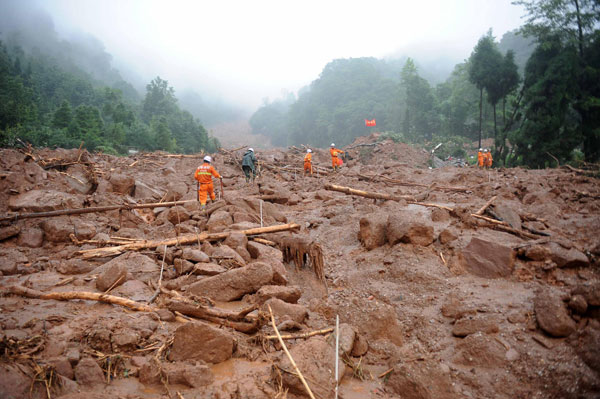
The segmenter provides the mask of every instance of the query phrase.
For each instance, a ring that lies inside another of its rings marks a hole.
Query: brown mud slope
[[[401,144],[364,137],[347,148],[350,157],[339,172],[332,174],[327,150],[314,150],[315,175],[301,176],[303,148],[258,152],[262,172],[256,184],[246,185],[239,164],[242,150],[214,154],[216,168],[224,177],[224,192],[204,213],[199,210],[192,175],[202,156],[177,156],[155,153],[122,158],[69,150],[0,151],[0,398],[291,398],[310,397],[271,326],[270,309],[292,357],[315,398],[334,398],[335,318],[340,317],[340,398],[597,398],[600,391],[600,183],[570,170],[476,169],[427,169],[427,152]],[[52,215],[53,211],[100,207],[91,213]],[[135,205],[160,203],[144,208]]]

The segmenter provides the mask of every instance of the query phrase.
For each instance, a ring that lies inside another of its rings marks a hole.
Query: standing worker
[[[483,168],[484,166],[484,156],[483,149],[481,148],[479,148],[479,150],[477,154],[477,164],[479,168]]]
[[[336,171],[339,166],[343,163],[338,157],[339,154],[344,154],[344,151],[341,150],[336,148],[334,143],[331,143],[330,154],[331,154],[332,164],[333,170]]]
[[[244,155],[242,161],[242,168],[245,175],[246,183],[250,183],[249,182],[251,178],[253,184],[256,174],[255,167],[257,160],[254,154],[253,148],[249,148]]]
[[[485,157],[484,162],[486,168],[491,168],[493,160],[491,152],[489,149],[486,149]]]
[[[312,151],[311,149],[307,149],[306,154],[304,158],[304,175],[306,175],[307,171],[310,172],[311,177],[313,173],[312,166]]]
[[[212,177],[222,180],[222,178],[212,165],[211,166],[212,158],[209,156],[205,156],[203,160],[204,161],[202,165],[198,167],[193,177],[199,182],[198,197],[201,205],[201,209],[204,210],[206,207],[207,198],[207,194],[209,195],[211,200],[215,202],[215,196],[214,189],[212,181]]]

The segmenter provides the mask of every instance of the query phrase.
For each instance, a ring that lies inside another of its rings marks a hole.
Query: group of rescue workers
[[[479,150],[477,156],[477,166],[480,168],[490,168],[492,167],[492,163],[493,161],[491,152],[487,148],[485,149],[479,148]]]
[[[214,187],[212,181],[213,177],[221,180],[222,186],[222,178],[211,164],[212,160],[211,156],[205,156],[203,160],[203,164],[199,166],[195,172],[194,177],[198,182],[198,200],[201,204],[201,208],[205,209],[208,196],[211,201],[215,201]],[[254,181],[257,175],[257,160],[253,148],[249,148],[244,154],[242,160],[242,169],[244,173],[247,184]],[[330,144],[330,152],[333,170],[336,171],[344,164],[341,156],[346,152],[336,148],[334,143]],[[492,156],[489,150],[480,148],[477,157],[477,167],[489,169],[492,165]],[[304,158],[304,176],[308,173],[313,176],[312,155],[312,149],[307,149]]]

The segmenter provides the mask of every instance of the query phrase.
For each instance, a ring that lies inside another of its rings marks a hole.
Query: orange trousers
[[[201,183],[198,191],[199,199],[201,205],[205,205],[207,201],[207,194],[210,196],[211,200],[215,201],[215,196],[214,189],[212,181],[211,183]]]
[[[305,162],[304,165],[304,172],[310,172],[312,175],[312,164],[309,162]]]

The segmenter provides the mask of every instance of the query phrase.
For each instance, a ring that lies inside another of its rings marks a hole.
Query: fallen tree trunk
[[[410,196],[397,196],[389,194],[373,192],[369,192],[355,189],[349,187],[339,186],[331,184],[325,184],[324,188],[331,191],[335,191],[342,192],[349,195],[355,195],[375,199],[380,199],[398,201],[403,200],[414,201],[414,198]]]
[[[483,216],[475,214],[471,214],[471,216],[488,222],[493,224],[496,229],[504,231],[518,236],[524,238],[539,239],[540,237],[533,234],[515,229],[505,222]]]
[[[213,241],[227,238],[231,232],[228,231],[219,233],[209,233],[205,232],[197,234],[190,234],[167,240],[157,240],[136,242],[112,247],[100,248],[78,251],[73,255],[80,256],[84,259],[89,259],[99,257],[115,256],[129,250],[134,251],[148,248],[153,249],[162,245],[171,246],[191,244],[201,241]],[[240,231],[248,236],[299,229],[300,225],[293,223],[288,224],[249,229]]]
[[[485,211],[492,203],[497,197],[498,196],[494,196],[489,200],[476,212],[475,211],[475,215],[482,215]]]
[[[137,311],[152,312],[156,310],[155,308],[129,299],[105,294],[90,292],[77,292],[73,291],[69,292],[43,292],[16,285],[8,288],[6,292],[7,293],[35,299],[49,299],[65,301],[77,299],[86,300],[91,300],[113,304],[123,306]]]
[[[432,185],[411,182],[407,182],[396,179],[394,179],[381,175],[367,175],[357,174],[360,180],[374,181],[381,180],[387,183],[411,187],[422,187],[431,190],[449,191],[470,193],[472,190],[462,187],[452,187]]]
[[[54,211],[31,213],[16,213],[12,215],[7,215],[0,217],[0,222],[9,221],[15,221],[20,219],[37,218],[53,217],[67,215],[75,215],[88,213],[103,212],[118,210],[139,209],[146,208],[169,207],[185,204],[191,202],[195,202],[195,200],[187,200],[185,201],[180,201],[157,203],[126,205],[114,205],[98,207],[94,207],[71,209],[58,210]]]

